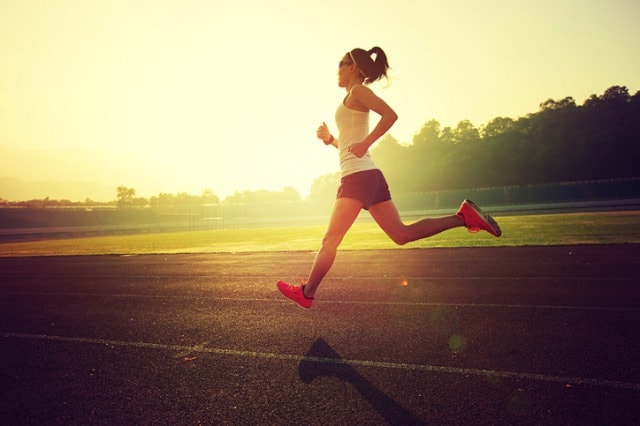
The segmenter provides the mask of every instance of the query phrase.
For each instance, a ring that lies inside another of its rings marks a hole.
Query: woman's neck
[[[352,78],[351,81],[349,81],[345,88],[348,94],[350,92],[354,86],[361,85],[363,84],[363,80],[364,79],[360,78],[355,77],[357,78]]]

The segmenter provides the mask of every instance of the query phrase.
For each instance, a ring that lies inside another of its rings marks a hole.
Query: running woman
[[[332,266],[341,241],[356,219],[361,209],[367,210],[378,225],[395,243],[401,245],[437,234],[453,228],[464,226],[471,232],[486,231],[497,237],[501,236],[501,231],[494,219],[469,200],[464,200],[456,214],[437,218],[425,218],[409,225],[404,224],[391,197],[386,180],[371,158],[369,148],[388,131],[397,119],[397,115],[389,105],[368,88],[369,84],[387,77],[388,63],[386,55],[380,47],[374,47],[368,51],[358,48],[351,50],[339,62],[338,85],[346,90],[346,96],[338,107],[335,116],[338,132],[337,139],[332,135],[324,122],[317,130],[317,137],[325,143],[338,149],[341,172],[341,181],[328,226],[307,281],[303,285],[295,286],[282,281],[277,282],[277,287],[282,294],[306,309],[311,308],[318,287]],[[381,117],[373,129],[369,130],[369,111],[373,111]]]

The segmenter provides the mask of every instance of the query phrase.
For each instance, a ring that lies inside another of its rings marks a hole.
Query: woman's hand
[[[319,126],[316,133],[318,138],[322,140],[326,145],[331,138],[331,135],[327,126],[325,122],[323,122],[321,126]]]
[[[366,141],[360,141],[362,142],[353,143],[349,148],[349,152],[359,158],[361,158],[365,155],[368,150],[370,146]]]

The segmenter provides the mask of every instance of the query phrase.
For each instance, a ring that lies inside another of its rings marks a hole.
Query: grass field
[[[497,217],[503,231],[502,237],[496,238],[486,233],[470,234],[463,228],[453,230],[400,247],[391,242],[375,223],[364,221],[357,222],[344,239],[340,250],[392,249],[413,248],[503,246],[596,244],[629,243],[640,243],[640,211],[626,212],[586,213]],[[0,257],[71,255],[116,255],[235,252],[278,251],[314,251],[318,249],[326,225],[310,226],[220,230],[94,237],[0,243]]]

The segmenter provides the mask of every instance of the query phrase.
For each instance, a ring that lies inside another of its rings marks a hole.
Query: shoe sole
[[[502,233],[500,228],[496,221],[488,214],[486,213],[473,202],[469,200],[464,200],[474,211],[482,220],[486,224],[490,230],[484,230],[499,238]],[[477,232],[481,229],[477,229],[479,230],[475,232]]]

